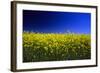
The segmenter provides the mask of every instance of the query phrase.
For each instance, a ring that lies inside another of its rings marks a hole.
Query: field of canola
[[[23,32],[23,62],[33,62],[48,61],[56,61],[71,60],[75,60],[90,59],[91,57],[91,41],[90,34],[75,34],[71,33],[61,34],[54,33],[56,34],[52,33],[39,33],[27,32]]]

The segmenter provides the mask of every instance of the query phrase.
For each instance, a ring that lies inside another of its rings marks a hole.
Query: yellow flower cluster
[[[42,33],[24,32],[23,35],[23,61],[26,62],[42,61],[52,61],[67,60],[74,60],[85,59],[89,59],[91,55],[91,38],[89,37],[92,37],[88,34],[71,34],[73,33],[65,34],[56,34],[52,33],[48,34]]]

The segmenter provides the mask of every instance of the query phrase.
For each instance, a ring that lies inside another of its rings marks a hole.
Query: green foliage
[[[90,35],[88,34],[74,34],[70,33],[66,34],[56,34],[50,33],[52,34],[36,33],[28,32],[24,32],[23,35],[23,62],[32,62],[47,61],[53,61],[68,60],[75,60],[86,59],[90,59],[91,55],[91,44]]]

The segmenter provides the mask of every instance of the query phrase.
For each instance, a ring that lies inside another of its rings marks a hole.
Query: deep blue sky
[[[90,34],[91,32],[91,27],[90,29],[91,25],[91,14],[89,13],[84,13],[68,12],[57,12],[53,11],[55,12],[51,11],[39,11],[27,10],[23,10],[23,31],[37,32],[50,33],[63,33],[70,32],[75,33],[86,34]]]

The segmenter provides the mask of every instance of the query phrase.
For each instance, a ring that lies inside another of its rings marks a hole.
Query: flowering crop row
[[[66,34],[57,34],[51,33],[47,34],[47,33],[45,34],[43,33],[23,32],[23,62],[32,62],[47,61],[54,61],[69,60],[74,60],[89,59],[91,58],[91,42],[90,35],[88,34],[74,34],[70,33]]]

